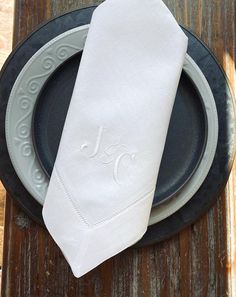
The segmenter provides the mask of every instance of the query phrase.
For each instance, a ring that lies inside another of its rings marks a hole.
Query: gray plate
[[[180,191],[193,175],[199,164],[204,151],[207,138],[207,126],[205,109],[197,89],[189,77],[183,71],[180,81],[173,110],[164,152],[153,202],[153,207],[170,199]],[[63,127],[73,90],[75,81],[81,58],[83,52],[80,52],[66,61],[59,67],[55,71],[49,78],[43,87],[37,99],[35,106],[32,122],[32,128],[34,147],[41,165],[48,177],[50,177],[54,164],[60,140]]]

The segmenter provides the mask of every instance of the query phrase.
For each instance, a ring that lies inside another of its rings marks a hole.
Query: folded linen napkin
[[[137,242],[146,232],[160,164],[172,109],[187,47],[187,39],[174,18],[162,1],[158,0],[106,0],[94,12],[80,65],[57,156],[43,209],[43,217],[47,228],[67,259],[75,276],[80,277],[107,259]]]

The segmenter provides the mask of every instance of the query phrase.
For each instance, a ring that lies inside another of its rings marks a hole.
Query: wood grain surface
[[[14,1],[12,0],[0,0],[0,69],[10,52],[12,47],[12,39],[13,19],[13,5]]]
[[[131,248],[104,263],[80,279],[74,278],[63,256],[47,232],[30,220],[15,204],[11,198],[7,196],[6,207],[6,225],[5,229],[2,297],[44,297],[48,296],[65,297],[93,297],[136,297],[143,296],[176,297],[235,296],[235,228],[235,189],[236,169],[234,168],[225,192],[218,200],[217,204],[203,217],[196,223],[169,240],[154,246],[138,249]],[[235,37],[235,0],[166,0],[165,2],[176,17],[178,21],[197,34],[213,51],[224,68],[230,81],[232,88],[235,88],[235,68],[234,59]],[[14,46],[38,24],[52,16],[68,10],[96,4],[101,1],[75,0],[17,0],[15,12],[14,41]]]
[[[12,48],[12,41],[13,21],[13,7],[14,1],[12,0],[0,0],[0,70],[10,52]],[[4,218],[4,211],[5,199],[6,193],[1,183],[0,184],[0,266],[2,266],[2,262],[3,242]]]

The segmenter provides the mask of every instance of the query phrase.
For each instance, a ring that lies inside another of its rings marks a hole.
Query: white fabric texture
[[[76,277],[80,277],[104,261],[137,242],[146,232],[154,194],[155,187],[173,105],[187,48],[187,38],[166,6],[159,0],[107,0],[96,9],[93,15],[63,132],[57,156],[43,209],[43,218],[50,233],[62,251]]]

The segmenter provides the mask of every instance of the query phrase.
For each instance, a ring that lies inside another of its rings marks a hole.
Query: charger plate
[[[49,22],[37,30],[23,43],[10,56],[3,69],[0,81],[1,122],[4,127],[6,115],[6,132],[7,144],[1,129],[1,154],[0,158],[1,178],[8,191],[34,219],[42,223],[41,208],[45,195],[51,167],[46,168],[46,163],[43,159],[42,151],[35,141],[33,146],[32,134],[36,136],[40,131],[37,119],[40,114],[40,100],[35,104],[36,100],[42,97],[52,76],[56,75],[59,66],[66,63],[82,50],[86,37],[89,22],[94,8],[88,8],[68,13]],[[201,103],[197,104],[198,112],[202,109],[204,114],[203,125],[206,135],[200,143],[199,155],[190,174],[179,187],[174,195],[167,195],[155,202],[157,206],[153,208],[148,231],[140,243],[145,244],[163,239],[171,235],[193,221],[201,214],[208,209],[222,189],[227,179],[234,154],[234,133],[235,129],[233,100],[223,73],[212,55],[200,41],[185,29],[190,41],[188,52],[200,66],[202,71],[198,68],[193,60],[187,55],[183,77],[187,81],[201,93]],[[41,53],[47,53],[42,58],[41,62],[31,63],[35,57],[39,57]],[[217,138],[217,123],[219,123],[219,135],[216,154],[215,153]],[[80,34],[75,43],[75,39],[68,43],[73,34]],[[204,170],[199,170],[201,164],[205,164]],[[222,129],[226,130],[231,133],[222,134]],[[216,107],[220,118],[217,119]],[[51,162],[55,156],[56,148],[52,157]],[[29,75],[27,79],[24,78],[25,73]],[[188,193],[184,200],[183,193]],[[191,183],[197,175],[198,177],[195,181]],[[206,193],[206,187],[211,190]],[[203,71],[208,80],[207,84]],[[11,160],[7,154],[10,153]],[[58,42],[63,38],[63,42]]]

